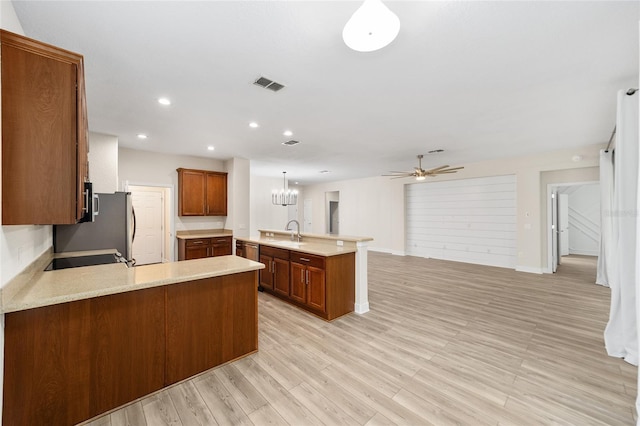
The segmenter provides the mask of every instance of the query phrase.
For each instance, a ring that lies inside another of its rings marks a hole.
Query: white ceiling
[[[418,164],[414,156],[440,147],[447,152],[424,158],[424,168],[607,142],[615,123],[616,90],[638,86],[638,23],[640,12],[639,2],[479,2],[385,1],[401,20],[399,37],[384,49],[366,54],[347,49],[341,38],[342,28],[361,2],[339,1],[218,1],[200,2],[176,1],[14,1],[14,8],[28,36],[84,54],[85,60],[90,130],[119,136],[121,147],[226,159],[235,156],[251,159],[253,174],[277,177],[286,169],[288,177],[300,184],[379,175],[391,170],[409,170]],[[262,75],[287,86],[277,94],[251,84]],[[284,129],[292,130],[299,146],[282,146]],[[162,95],[174,102],[168,109],[155,102]],[[248,122],[257,121],[262,127],[250,130]],[[145,142],[136,138],[138,132],[150,135]]]

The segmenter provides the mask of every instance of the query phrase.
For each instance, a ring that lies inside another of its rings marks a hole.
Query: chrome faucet
[[[298,242],[300,242],[301,238],[302,238],[300,234],[300,225],[298,221],[296,220],[290,220],[287,224],[284,230],[291,231],[291,241],[294,241],[294,235],[293,231],[290,227],[291,223],[295,223],[297,227],[296,233],[297,241]]]

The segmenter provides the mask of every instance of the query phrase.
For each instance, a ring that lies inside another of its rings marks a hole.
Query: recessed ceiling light
[[[254,128],[258,128],[259,126],[259,124],[255,122],[250,122],[249,125],[249,127]]]
[[[283,135],[288,137],[293,135],[292,131],[288,130],[285,130],[283,133]]]
[[[171,105],[171,101],[168,98],[162,97],[158,99],[158,103],[159,103],[166,106]]]
[[[215,148],[213,146],[209,146],[206,148],[210,151],[213,151]]]
[[[143,140],[148,138],[149,137],[145,134],[139,134],[136,136],[140,139],[144,139]]]

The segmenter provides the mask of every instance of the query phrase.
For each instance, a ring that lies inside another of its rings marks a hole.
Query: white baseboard
[[[516,266],[516,271],[521,272],[531,273],[538,274],[542,274],[543,272],[542,268],[540,267],[520,266]]]
[[[357,304],[357,302],[354,306],[354,309],[355,313],[359,314],[363,314],[369,311],[369,303],[368,302],[361,304]]]
[[[393,249],[380,248],[368,247],[368,251],[372,251],[384,253],[401,256],[405,256],[406,255],[404,251],[392,250]]]
[[[599,254],[600,253],[596,251],[580,250],[576,250],[570,249],[570,253],[568,254],[573,255],[573,254],[577,255],[594,256],[596,256],[596,258]]]

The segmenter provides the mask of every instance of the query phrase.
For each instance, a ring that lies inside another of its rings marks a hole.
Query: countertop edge
[[[185,230],[176,232],[176,239],[193,239],[204,238],[227,237],[233,237],[233,231],[225,229],[205,229],[201,230]]]
[[[339,240],[353,242],[365,242],[372,241],[375,239],[371,237],[348,236],[344,235],[321,234],[303,233],[299,233],[303,237],[323,239],[335,241]],[[282,235],[290,235],[292,231],[265,229],[259,229],[258,232],[263,233],[267,232]]]
[[[328,244],[316,243],[318,245],[327,247],[327,250],[318,249],[314,249],[313,244],[310,249],[308,245],[302,247],[292,247],[282,243],[287,241],[279,240],[271,241],[258,238],[246,237],[236,237],[236,240],[248,242],[291,251],[316,255],[326,257],[330,257],[344,254],[357,252],[357,248],[346,246],[342,247]]]

